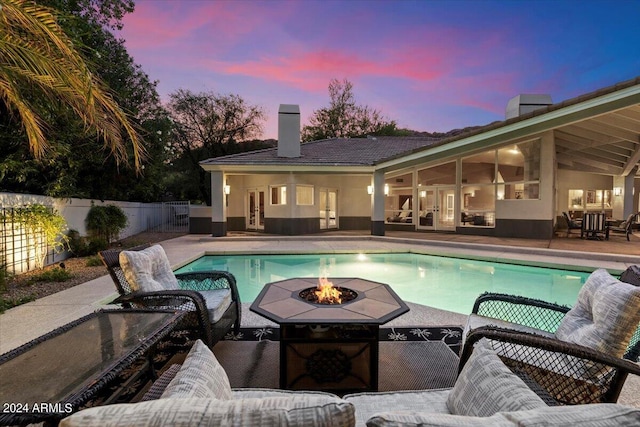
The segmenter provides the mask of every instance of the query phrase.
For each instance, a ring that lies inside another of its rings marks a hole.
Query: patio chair
[[[608,239],[609,235],[605,215],[604,213],[586,213],[583,218],[582,224],[582,228],[581,237],[586,238],[592,240],[602,240],[603,238]]]
[[[474,342],[484,336],[490,338],[506,363],[516,364],[551,394],[555,399],[564,404],[615,402],[628,372],[633,372],[623,359],[637,363],[640,359],[640,268],[632,266],[621,275],[622,284],[605,270],[601,269],[592,273],[578,295],[578,301],[573,308],[526,297],[492,293],[486,293],[477,298],[463,334],[463,355],[470,352]],[[570,391],[573,383],[581,384],[581,392]],[[619,360],[622,364],[615,365],[609,358]]]
[[[582,223],[574,220],[569,216],[567,212],[562,212],[563,216],[565,219],[567,223],[567,236],[568,238],[571,231],[572,230],[580,230],[581,232],[581,238],[582,236]]]
[[[614,233],[622,233],[626,235],[626,240],[630,242],[630,236],[632,233],[632,227],[638,214],[639,213],[631,214],[623,221],[616,225],[610,225],[608,229],[609,233],[613,232]]]
[[[232,328],[235,333],[239,332],[241,317],[241,306],[235,278],[231,273],[223,271],[194,272],[174,274],[170,267],[166,254],[160,245],[146,244],[124,250],[106,250],[99,253],[120,295],[114,302],[125,307],[139,307],[184,310],[192,312],[189,320],[191,325],[198,330],[199,335],[210,347],[225,336]]]

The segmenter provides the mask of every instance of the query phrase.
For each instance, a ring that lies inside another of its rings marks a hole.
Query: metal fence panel
[[[162,224],[162,232],[183,232],[188,233],[189,229],[189,223],[190,201],[174,201],[172,202],[164,202],[162,205],[162,215],[164,220]]]

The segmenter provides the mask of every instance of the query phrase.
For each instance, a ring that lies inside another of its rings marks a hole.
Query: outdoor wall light
[[[384,193],[385,195],[389,195],[389,185],[387,184],[385,184],[384,189]]]
[[[424,190],[420,191],[420,197],[425,198],[427,194],[426,190]]]
[[[230,185],[224,185],[224,193],[227,195],[231,194],[230,193]]]
[[[374,189],[373,185],[368,185],[367,188],[367,192],[370,196],[371,194],[372,196]]]
[[[614,187],[614,195],[616,196],[620,196],[622,193],[622,188],[620,187]]]

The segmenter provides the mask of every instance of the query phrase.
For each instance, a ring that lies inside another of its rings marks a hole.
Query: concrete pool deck
[[[409,252],[543,266],[553,266],[584,271],[591,271],[596,268],[605,268],[617,274],[633,264],[640,264],[640,243],[634,234],[632,243],[618,237],[606,242],[594,242],[577,239],[530,240],[520,239],[507,239],[467,236],[445,233],[418,233],[390,232],[384,237],[376,237],[361,233],[332,233],[310,236],[271,236],[247,233],[221,238],[215,238],[202,235],[188,235],[161,242],[173,266],[179,267],[205,254],[262,253],[335,253],[359,251],[368,252]],[[112,279],[107,275],[60,292],[8,310],[0,316],[0,355],[76,319],[108,305],[117,295]],[[467,316],[410,303],[411,311],[387,324],[387,326],[416,326],[463,325]],[[640,387],[636,377],[627,382],[632,389],[628,391],[626,386],[620,401],[640,407]],[[265,325],[269,322],[248,311],[248,304],[243,304],[243,326]]]

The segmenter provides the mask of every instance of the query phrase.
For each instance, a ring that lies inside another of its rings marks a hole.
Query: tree
[[[396,122],[385,118],[379,111],[367,106],[361,106],[356,104],[353,92],[353,84],[347,80],[340,81],[336,79],[332,79],[329,85],[330,106],[314,111],[309,120],[309,124],[302,127],[301,138],[304,142],[321,139],[338,138],[363,137],[367,135],[395,135],[398,131]]]
[[[205,170],[199,164],[202,160],[243,151],[240,145],[262,133],[262,124],[266,117],[265,113],[259,106],[251,105],[238,95],[222,95],[210,92],[194,93],[188,90],[179,90],[170,94],[168,108],[174,122],[173,148],[176,162],[188,165],[187,187],[197,188],[198,198],[208,204],[211,204],[210,183]]]
[[[59,16],[54,10],[27,0],[0,0],[0,111],[15,118],[21,123],[30,151],[37,160],[45,159],[55,141],[48,138],[46,124],[51,121],[52,110],[65,110],[81,119],[86,128],[97,132],[104,146],[114,157],[118,163],[128,160],[132,156],[136,169],[140,168],[144,153],[142,140],[132,121],[115,100],[107,88],[94,73],[59,22]],[[53,108],[44,108],[50,103]]]

